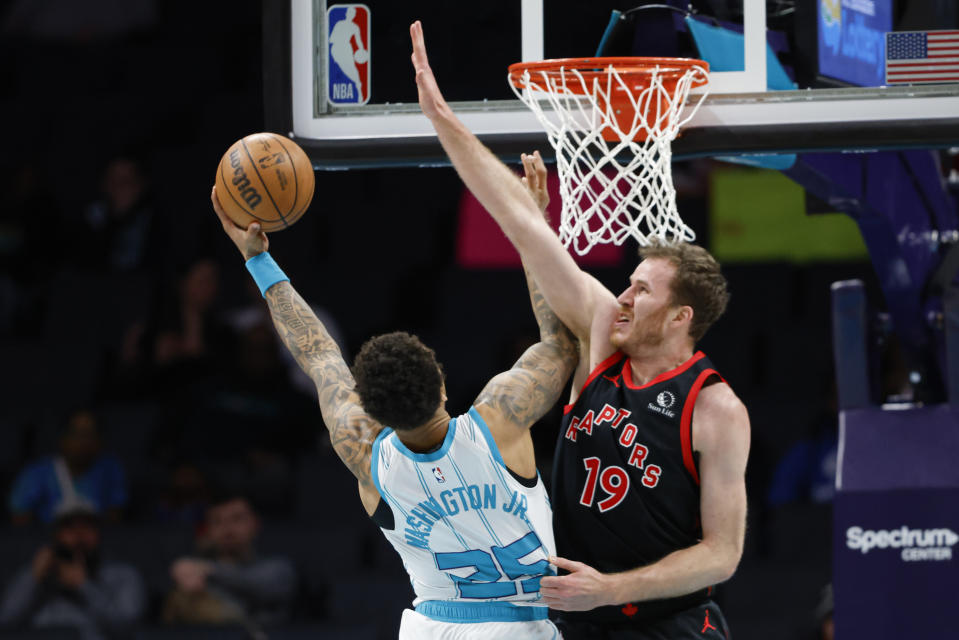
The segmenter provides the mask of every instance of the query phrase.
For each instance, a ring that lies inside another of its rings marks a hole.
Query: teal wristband
[[[289,278],[279,267],[268,252],[264,252],[253,257],[246,261],[246,267],[260,290],[261,294],[265,297],[266,291],[275,284],[282,281],[289,281]]]

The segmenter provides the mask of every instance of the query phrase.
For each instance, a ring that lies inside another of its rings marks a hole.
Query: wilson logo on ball
[[[239,150],[235,150],[230,153],[230,162],[233,169],[234,175],[231,182],[236,186],[238,194],[253,210],[262,202],[262,198],[252,186],[242,165]]]

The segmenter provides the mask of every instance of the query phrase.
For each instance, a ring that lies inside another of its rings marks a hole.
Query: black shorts
[[[729,640],[730,636],[726,622],[716,602],[709,601],[702,604],[654,621],[642,626],[604,625],[585,621],[564,619],[561,612],[555,622],[565,640]]]

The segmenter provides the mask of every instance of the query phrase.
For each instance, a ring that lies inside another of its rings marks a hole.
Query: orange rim
[[[708,80],[709,64],[702,60],[687,58],[649,57],[595,57],[591,58],[567,58],[515,63],[509,67],[509,77],[512,84],[520,90],[527,86],[521,82],[524,72],[537,73],[546,73],[549,77],[557,76],[561,70],[570,71],[577,71],[587,80],[607,75],[611,66],[622,78],[632,81],[638,89],[644,86],[644,80],[649,77],[656,71],[666,79],[678,79],[690,71],[698,68],[702,70],[702,77],[693,79],[693,86],[703,86]]]

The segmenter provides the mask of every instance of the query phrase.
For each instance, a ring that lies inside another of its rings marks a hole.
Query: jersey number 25
[[[489,552],[479,549],[454,552],[442,552],[433,554],[438,569],[448,572],[455,569],[468,568],[476,568],[473,573],[465,577],[449,573],[456,584],[462,598],[479,599],[504,598],[517,595],[518,591],[516,582],[499,581],[505,576],[509,580],[514,581],[526,576],[535,576],[524,580],[520,583],[524,594],[537,593],[541,576],[553,573],[548,561],[544,559],[530,564],[521,564],[519,560],[543,546],[535,532],[531,532],[506,546],[492,546]]]

